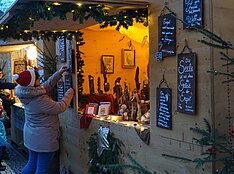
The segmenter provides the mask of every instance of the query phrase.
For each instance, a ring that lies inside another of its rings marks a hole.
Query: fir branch
[[[185,162],[191,162],[194,161],[188,158],[182,157],[171,155],[166,154],[162,154],[163,157],[167,157],[171,158],[178,159]]]
[[[191,128],[189,129],[196,133],[204,136],[209,136],[210,134],[211,133],[206,130],[201,129],[197,127],[195,128]]]
[[[203,119],[203,120],[205,124],[206,128],[206,131],[210,133],[211,133],[211,128],[210,124],[206,118]]]
[[[215,35],[207,30],[203,28],[202,29],[196,26],[193,26],[190,24],[177,17],[174,13],[170,13],[171,17],[172,16],[184,24],[190,27],[191,28],[192,28],[206,36],[219,43],[226,43],[226,42],[222,40],[219,36]],[[215,36],[213,37],[211,38],[211,37],[211,36]]]
[[[134,165],[124,164],[116,164],[112,165],[106,165],[102,166],[105,167],[111,170],[115,170],[121,167],[122,168],[127,168],[131,169],[136,170],[140,173],[138,174],[153,174],[153,173],[145,169]]]
[[[209,46],[220,49],[226,49],[227,47],[228,46],[214,44],[206,41],[204,40],[198,40],[198,42],[202,43]]]
[[[137,166],[141,168],[145,168],[141,165],[134,159],[133,158],[129,153],[128,156],[132,163]]]
[[[221,72],[215,71],[206,71],[209,73],[213,73],[215,75],[222,75],[229,76],[233,78],[234,78],[234,74],[230,73]]]

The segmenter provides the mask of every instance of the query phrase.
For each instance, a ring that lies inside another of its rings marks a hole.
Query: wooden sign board
[[[156,123],[157,127],[168,129],[172,130],[172,95],[171,88],[157,88],[157,114]]]
[[[70,74],[66,74],[68,75],[65,75],[65,82],[64,87],[65,89],[64,88],[65,92],[72,87],[72,76]],[[71,105],[70,103],[69,107],[72,107],[73,100],[72,102],[71,100]]]
[[[179,54],[178,57],[178,78],[177,97],[177,108],[178,112],[189,114],[195,114],[196,110],[196,62],[196,53],[188,53],[184,54]]]
[[[176,19],[170,14],[172,13],[167,13],[169,14],[159,16],[158,19],[158,40],[159,38],[158,45],[158,52],[162,52],[163,57],[173,56],[176,55]]]
[[[203,0],[183,0],[183,19],[185,22],[189,24],[189,25],[184,24],[183,27],[184,29],[188,29],[192,27],[190,26],[195,26],[202,27],[203,25]]]
[[[60,101],[63,99],[64,95],[64,82],[63,81],[59,81],[57,84],[57,100]]]
[[[74,50],[74,40],[69,40],[68,49],[68,60],[69,66],[68,64],[69,68],[69,72],[74,73],[75,71],[75,69],[74,64],[75,66],[74,59],[75,61],[74,55],[75,57]]]
[[[25,60],[17,60],[19,61],[14,61],[14,74],[18,74],[23,71],[26,70],[27,70],[27,61]]]
[[[63,38],[60,38],[59,41],[59,60],[62,62],[66,62],[66,40],[63,36]]]

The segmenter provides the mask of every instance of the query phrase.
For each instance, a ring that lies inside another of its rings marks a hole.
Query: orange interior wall
[[[148,76],[147,68],[149,60],[149,53],[148,44],[143,45],[142,43],[135,42],[135,41],[115,30],[96,30],[84,29],[80,31],[83,32],[83,36],[85,44],[79,48],[85,54],[82,57],[85,64],[83,68],[84,72],[84,83],[83,85],[84,89],[84,93],[89,93],[88,75],[94,76],[94,83],[95,93],[97,93],[97,81],[98,77],[101,77],[101,88],[103,91],[103,80],[104,82],[103,76],[101,73],[101,59],[102,55],[114,55],[114,74],[107,74],[107,78],[110,85],[110,89],[109,94],[113,94],[114,83],[117,77],[121,77],[121,84],[123,89],[125,81],[128,85],[131,93],[135,88],[135,75],[136,67],[139,66],[140,71],[139,78],[141,85],[145,76],[149,77]],[[136,66],[131,69],[126,69],[122,68],[121,55],[122,49],[128,49],[130,48],[135,49],[135,62]]]

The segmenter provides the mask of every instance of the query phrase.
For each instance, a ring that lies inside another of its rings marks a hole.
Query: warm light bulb
[[[26,49],[27,53],[27,58],[30,60],[35,60],[37,57],[37,51],[36,46],[30,46]]]
[[[53,5],[60,5],[62,4],[58,2],[54,2]]]
[[[76,3],[77,6],[81,7],[82,5],[82,3]]]

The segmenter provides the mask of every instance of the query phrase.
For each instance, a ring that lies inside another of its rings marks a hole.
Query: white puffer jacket
[[[58,114],[62,113],[67,109],[70,102],[73,96],[74,92],[72,89],[67,91],[62,101],[58,102],[53,101],[47,93],[49,91],[53,88],[62,75],[58,72],[57,72],[49,78],[43,85],[38,87],[22,86],[18,85],[15,89],[15,94],[20,100],[24,105],[25,114],[24,135],[24,145],[29,149],[36,152],[53,152],[59,149],[59,126],[60,126]]]

